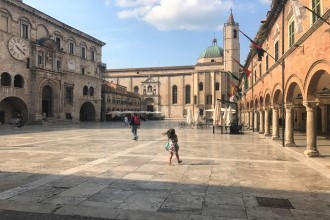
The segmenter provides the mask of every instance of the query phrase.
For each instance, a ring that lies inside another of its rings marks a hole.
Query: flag
[[[229,71],[227,72],[235,79],[239,81],[241,80],[233,73]]]
[[[252,45],[255,49],[257,53],[258,57],[258,61],[261,61],[263,56],[264,56],[265,50],[259,45],[244,33],[240,30],[239,30],[245,37],[249,39]]]
[[[302,32],[303,28],[302,20],[306,17],[306,10],[305,6],[304,6],[297,0],[291,0],[292,7],[294,16],[295,28],[296,33],[298,33]]]
[[[246,78],[250,78],[249,77],[251,74],[251,72],[245,67],[232,57],[232,58],[242,69],[245,74],[246,74]]]

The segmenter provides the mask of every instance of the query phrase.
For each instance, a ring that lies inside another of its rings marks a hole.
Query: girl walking
[[[180,160],[178,150],[179,152],[178,138],[176,134],[175,133],[175,129],[172,128],[163,134],[167,135],[168,139],[168,148],[165,149],[170,153],[169,164],[170,165],[172,165],[172,160],[173,154],[175,154],[178,164],[182,163],[182,160]]]

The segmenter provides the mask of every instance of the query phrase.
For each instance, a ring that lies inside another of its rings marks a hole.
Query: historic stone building
[[[26,122],[32,122],[40,120],[43,113],[47,114],[48,118],[61,119],[69,118],[74,120],[87,121],[99,120],[101,111],[101,98],[102,72],[105,67],[101,62],[101,49],[105,44],[101,41],[61,22],[29,6],[18,0],[0,0],[0,59],[1,63],[0,68],[1,83],[0,88],[0,123],[7,123],[20,112]]]
[[[103,81],[102,88],[102,98],[101,113],[102,121],[107,120],[107,121],[110,119],[111,115],[107,115],[107,113],[117,111],[123,112],[128,111],[132,112],[141,110],[141,96],[132,92],[128,92],[126,87],[113,83],[114,82]]]
[[[249,86],[241,100],[240,105],[242,122],[248,125],[251,129],[274,139],[282,139],[284,146],[289,147],[295,146],[294,135],[296,131],[305,132],[307,137],[305,155],[310,156],[320,156],[317,146],[317,133],[323,133],[330,134],[330,24],[329,20],[330,14],[330,1],[322,0],[298,0],[301,4],[311,9],[314,13],[294,3],[298,1],[273,0],[271,9],[268,13],[266,19],[260,28],[255,40],[266,51],[260,62],[255,50],[251,50],[245,65],[253,74],[249,79]]]
[[[196,64],[191,66],[148,67],[144,68],[110,69],[106,70],[104,74],[105,79],[126,87],[129,91],[142,95],[141,109],[149,111],[161,111],[169,118],[183,118],[190,107],[195,114],[198,110],[200,115],[207,116],[205,112],[206,109],[214,108],[215,103],[217,99],[228,100],[228,95],[231,76],[224,71],[230,71],[234,73],[238,73],[238,66],[231,58],[238,60],[240,56],[239,33],[239,25],[234,20],[232,13],[231,13],[227,22],[224,26],[224,49],[217,45],[217,39],[213,40],[212,45],[205,49],[201,54]]]

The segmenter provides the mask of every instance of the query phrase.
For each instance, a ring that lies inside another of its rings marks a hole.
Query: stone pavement
[[[189,219],[193,220],[246,219],[330,219],[330,177],[327,165],[330,157],[324,157],[324,162],[315,161],[299,156],[299,150],[289,150],[253,132],[246,132],[242,135],[220,134],[217,130],[214,135],[211,129],[179,129],[177,121],[145,121],[138,131],[139,141],[133,141],[129,129],[120,122],[108,123],[89,123],[58,125],[26,126],[21,129],[0,125],[0,220],[13,220],[22,219],[26,220],[53,219],[69,220],[125,219]],[[160,134],[170,127],[175,127],[179,138],[180,155],[183,162],[180,166],[175,162],[173,167],[167,164],[169,155],[164,149],[166,138]]]

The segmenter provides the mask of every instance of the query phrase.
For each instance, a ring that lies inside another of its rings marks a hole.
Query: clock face
[[[29,55],[28,46],[25,40],[22,39],[18,37],[11,37],[8,43],[8,48],[11,55],[15,58],[19,60],[24,60]]]

